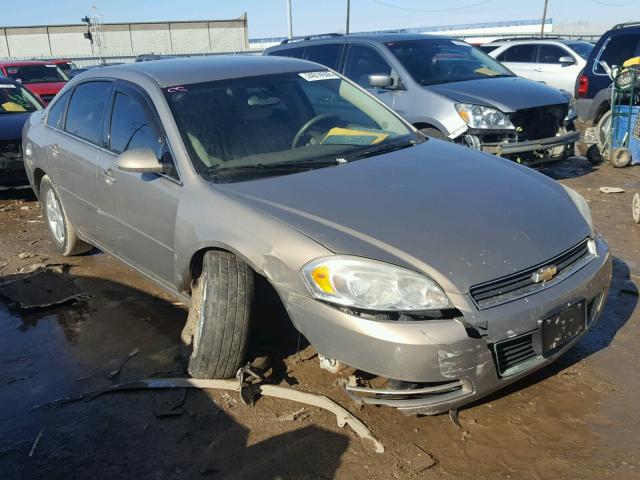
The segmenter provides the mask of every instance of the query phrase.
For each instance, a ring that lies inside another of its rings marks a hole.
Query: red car
[[[46,105],[51,101],[58,91],[60,91],[68,80],[68,77],[55,64],[39,61],[0,61],[0,76],[5,76],[13,79],[22,84],[39,97]]]

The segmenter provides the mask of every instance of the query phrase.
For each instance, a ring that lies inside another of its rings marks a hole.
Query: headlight
[[[314,260],[303,267],[301,273],[304,280],[313,296],[331,303],[369,310],[386,311],[418,311],[451,308],[452,306],[444,291],[431,279],[419,273],[378,261],[348,256],[332,256]]]
[[[513,129],[515,128],[507,116],[502,112],[496,109],[479,105],[463,103],[457,103],[455,106],[458,113],[469,127],[481,129]]]
[[[565,185],[561,185],[565,190],[575,205],[576,207],[587,223],[592,232],[594,229],[593,222],[590,208],[585,198],[580,194],[576,191]]]

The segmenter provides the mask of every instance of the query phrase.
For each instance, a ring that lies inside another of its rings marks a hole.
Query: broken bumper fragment
[[[496,153],[499,155],[507,155],[528,152],[539,152],[560,147],[567,147],[572,145],[580,139],[580,132],[571,132],[566,134],[548,138],[537,140],[500,144],[496,146]]]
[[[611,275],[611,259],[605,242],[597,238],[597,254],[578,269],[554,284],[522,298],[480,309],[468,293],[462,294],[448,293],[457,310],[452,318],[409,321],[380,320],[357,315],[292,292],[280,292],[294,323],[324,357],[334,359],[358,370],[342,387],[357,403],[393,406],[406,414],[436,414],[460,407],[496,391],[546,365],[550,364],[575,344],[598,319],[608,292]],[[584,328],[571,338],[552,350],[545,347],[542,323],[555,312],[581,301],[586,311]],[[372,375],[389,379],[386,385],[376,388],[366,382]]]

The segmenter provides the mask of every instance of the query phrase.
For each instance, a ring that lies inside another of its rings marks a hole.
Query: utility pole
[[[292,15],[292,9],[291,0],[287,0],[287,9],[288,29],[289,34],[288,32],[289,39],[293,39]]]
[[[345,31],[346,35],[349,35],[350,29],[350,0],[346,0],[346,27]]]
[[[540,37],[543,38],[544,36],[544,32],[546,19],[548,3],[548,0],[545,0],[544,2],[544,6],[542,20]]]

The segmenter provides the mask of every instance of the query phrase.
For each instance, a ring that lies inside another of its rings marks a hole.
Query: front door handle
[[[111,169],[107,169],[107,170],[101,172],[102,176],[103,176],[106,183],[110,185],[116,183],[116,178],[113,174],[112,170]]]
[[[60,153],[59,150],[57,143],[52,145],[50,145],[47,147],[52,157],[58,157]]]

